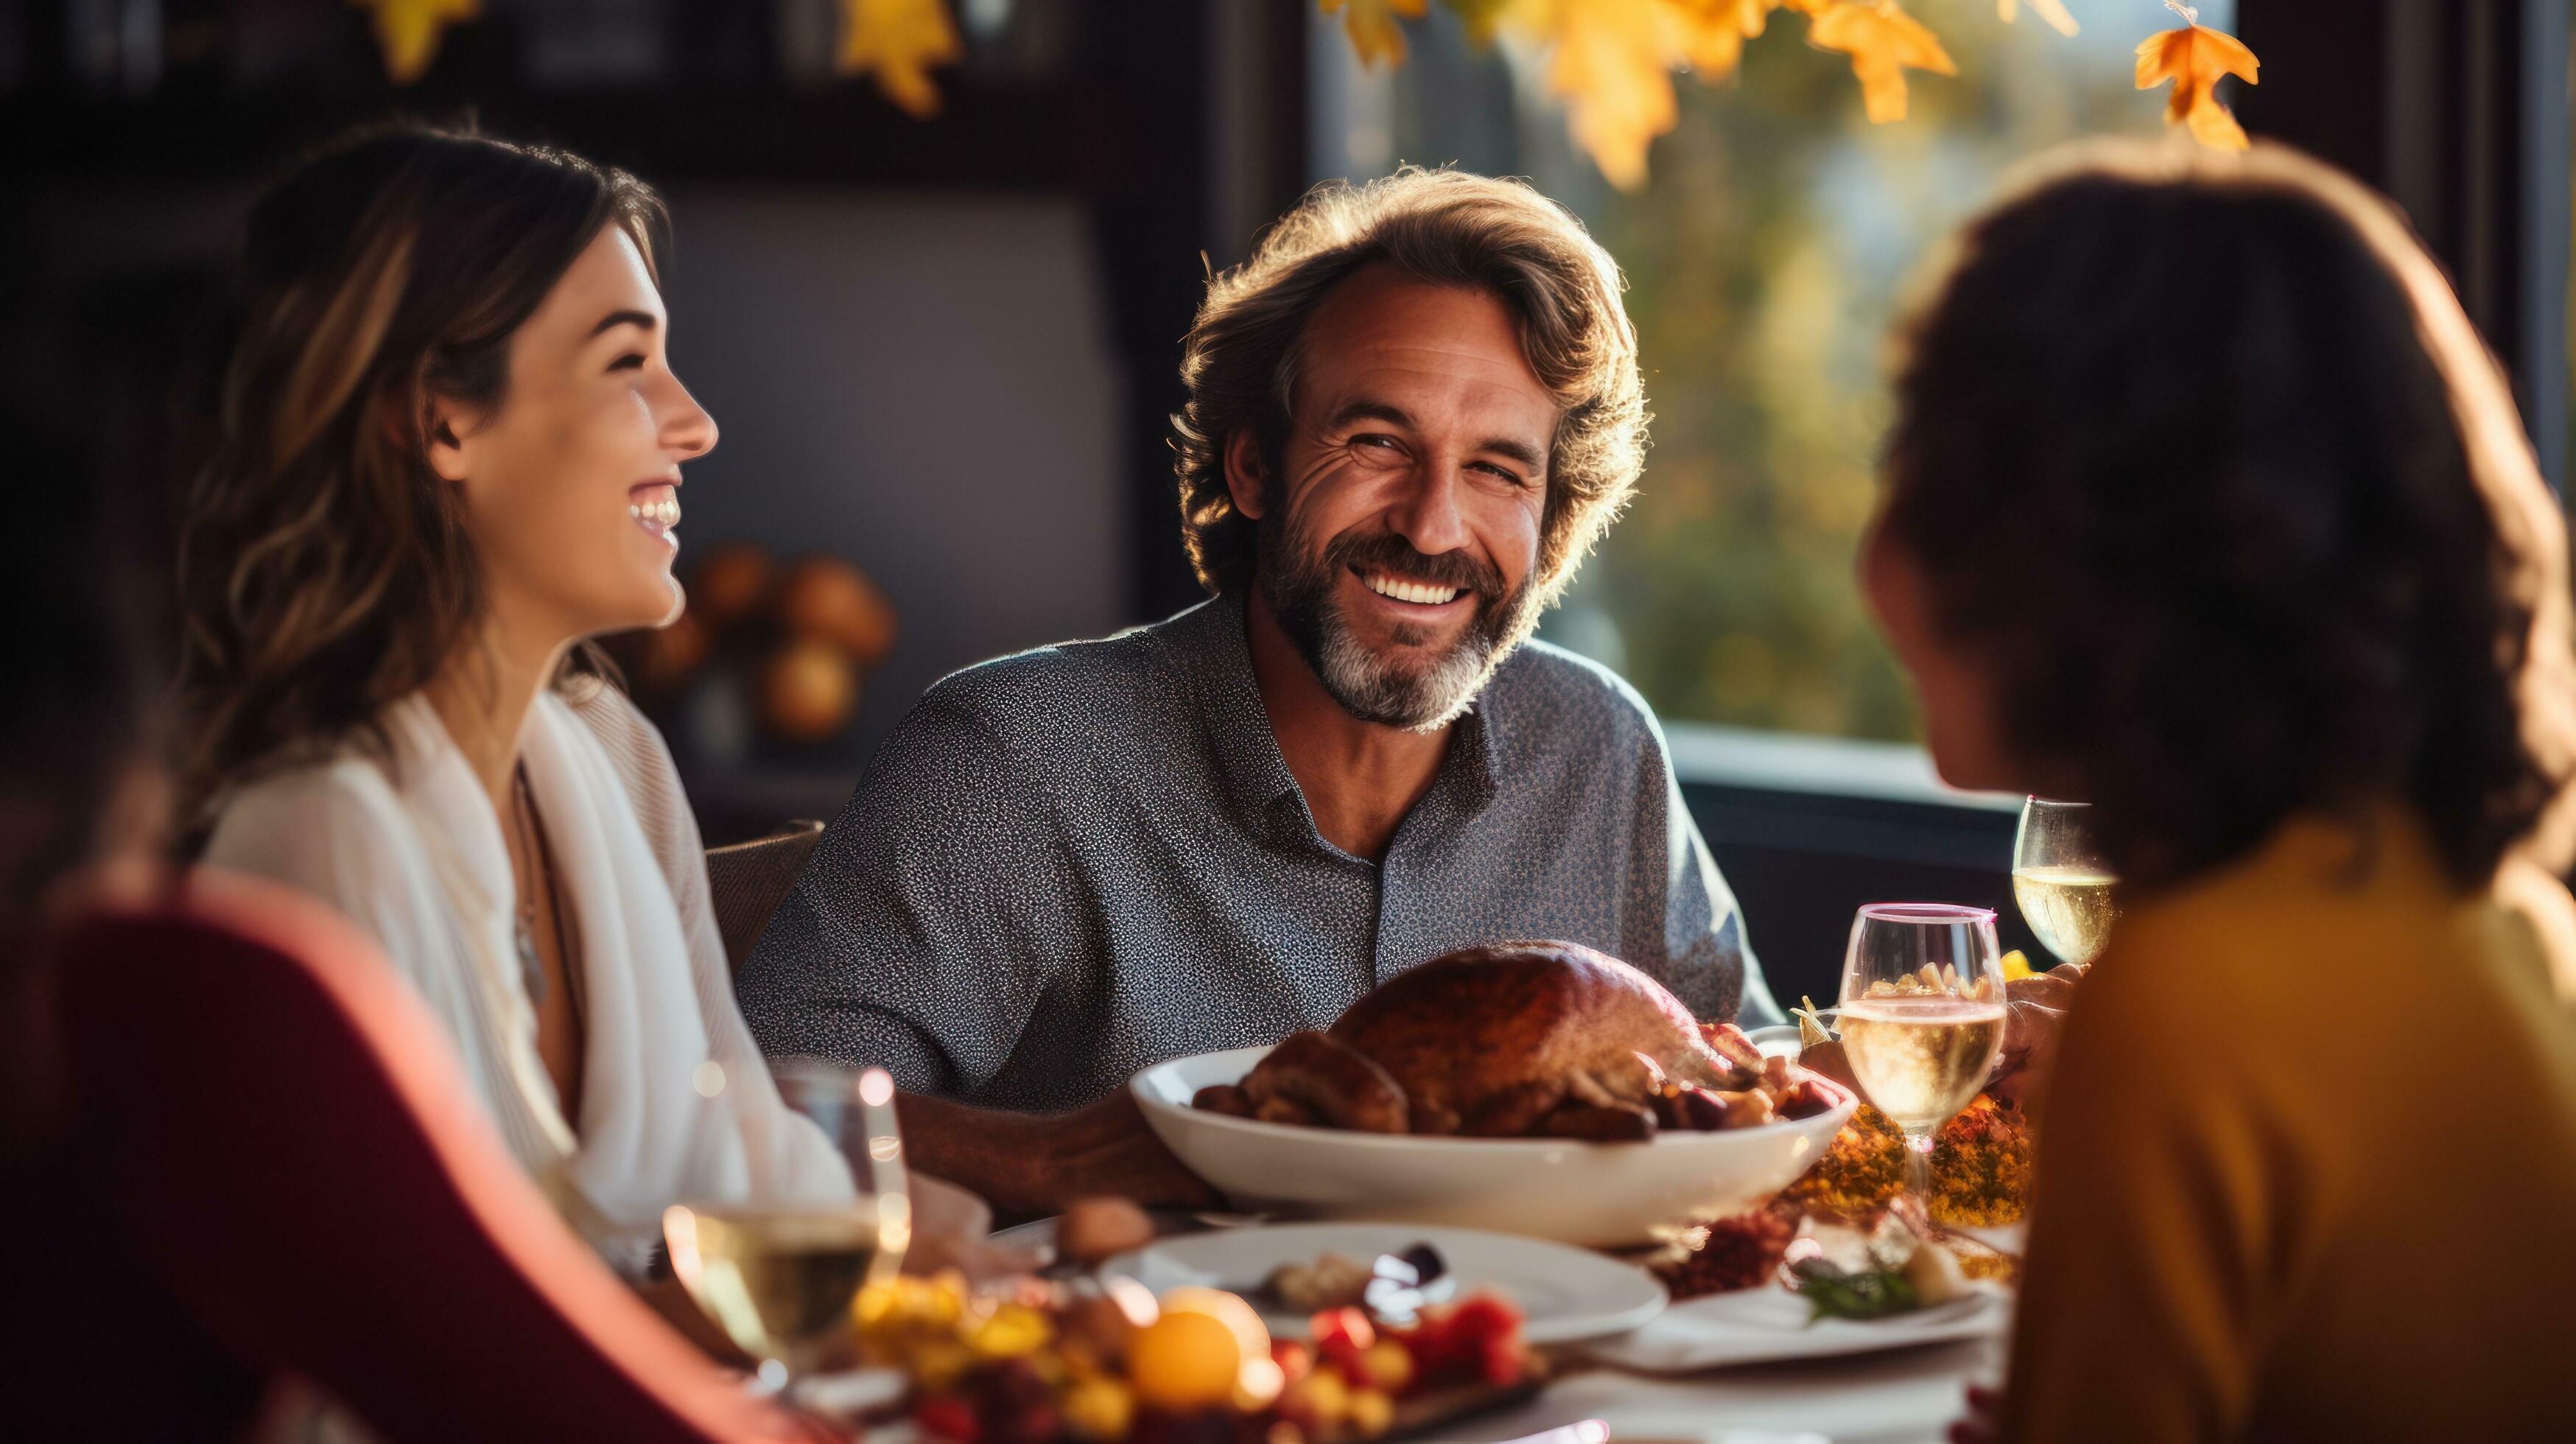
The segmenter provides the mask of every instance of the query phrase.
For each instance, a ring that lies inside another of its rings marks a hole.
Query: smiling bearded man
[[[1189,403],[1176,424],[1184,540],[1212,600],[1155,626],[984,663],[936,684],[887,744],[738,977],[743,1010],[766,1050],[888,1066],[897,1077],[912,1160],[1013,1210],[1042,1211],[1092,1191],[1179,1202],[1207,1195],[1153,1139],[1120,1086],[1136,1069],[1177,1055],[1263,1043],[1323,1025],[1384,978],[1457,947],[1521,938],[1568,938],[1623,958],[1660,979],[1704,1019],[1776,1020],[1726,888],[1681,802],[1660,732],[1642,700],[1612,673],[1529,636],[1636,482],[1647,417],[1616,267],[1571,215],[1523,185],[1444,171],[1411,171],[1363,186],[1321,188],[1270,232],[1250,262],[1213,280],[1183,356]]]

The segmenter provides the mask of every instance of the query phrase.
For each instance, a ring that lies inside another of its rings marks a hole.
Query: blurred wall
[[[869,680],[856,726],[844,741],[739,768],[696,767],[688,778],[711,835],[744,833],[791,815],[832,815],[884,735],[931,681],[979,659],[1133,622],[1129,529],[1136,502],[1122,380],[1086,212],[1072,196],[670,186],[674,248],[666,268],[676,369],[720,423],[720,446],[686,472],[684,546],[745,538],[782,555],[826,551],[858,563],[895,601],[904,629],[893,657]],[[67,344],[4,370],[127,452],[137,511],[156,519],[169,509],[168,400],[180,356],[220,287],[252,189],[247,185],[48,184],[0,230],[0,251],[42,281],[48,333]]]
[[[1127,622],[1129,478],[1119,416],[1124,401],[1085,219],[1075,200],[1033,197],[898,196],[679,187],[671,196],[675,250],[667,275],[675,367],[721,426],[718,449],[689,469],[684,496],[684,546],[747,538],[781,554],[826,550],[858,563],[890,594],[904,622],[898,650],[869,681],[852,750],[784,773],[699,779],[702,812],[737,805],[746,815],[836,806],[876,744],[932,680],[977,660],[1067,637],[1099,634]]]

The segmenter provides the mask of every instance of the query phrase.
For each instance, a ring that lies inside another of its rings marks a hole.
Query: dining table
[[[1959,1341],[1875,1354],[1734,1367],[1694,1375],[1666,1376],[1573,1365],[1528,1402],[1458,1421],[1430,1437],[1488,1444],[1519,1440],[1590,1420],[1602,1421],[1609,1441],[1680,1441],[1684,1444],[1926,1444],[1943,1439],[1964,1410],[1964,1391],[1972,1384],[1992,1385],[2001,1375],[2004,1345],[1999,1339]]]
[[[1859,1353],[1728,1366],[1692,1372],[1647,1372],[1606,1363],[1581,1342],[1550,1346],[1547,1382],[1528,1396],[1407,1434],[1406,1441],[1453,1441],[1457,1444],[1934,1444],[1963,1416],[1969,1386],[1993,1387],[2003,1377],[2008,1329],[1988,1336]],[[1154,1210],[1152,1220],[1161,1238],[1216,1231],[1257,1218]],[[1052,1256],[1055,1219],[1047,1218],[997,1233],[996,1242]],[[2016,1229],[1972,1231],[1994,1242],[2020,1247]]]

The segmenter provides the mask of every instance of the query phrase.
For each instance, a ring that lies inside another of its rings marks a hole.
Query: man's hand
[[[2006,983],[2007,1019],[2004,1040],[1986,1090],[2001,1100],[2016,1104],[2035,1117],[2055,1061],[2066,1009],[2072,1002],[2076,986],[2087,970],[2086,964],[2067,963],[2035,975]]]
[[[985,1202],[970,1191],[917,1171],[907,1176],[912,1208],[912,1240],[903,1260],[903,1271],[923,1276],[954,1268],[975,1282],[1035,1271],[1041,1261],[1036,1253],[992,1242],[993,1214]]]
[[[1222,1197],[1184,1167],[1154,1136],[1132,1098],[1123,1090],[1087,1107],[1063,1115],[1043,1116],[983,1110],[928,1097],[901,1095],[897,1101],[908,1153],[917,1168],[975,1191],[1004,1216],[1034,1217],[1057,1213],[1069,1200],[1092,1195],[1121,1195],[1146,1206],[1211,1207],[1222,1205]]]

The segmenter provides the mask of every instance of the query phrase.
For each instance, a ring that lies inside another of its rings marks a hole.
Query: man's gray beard
[[[1260,578],[1275,617],[1326,690],[1343,709],[1362,721],[1420,732],[1435,732],[1465,715],[1512,651],[1536,629],[1531,589],[1527,584],[1503,603],[1497,617],[1475,616],[1453,648],[1427,667],[1414,671],[1390,664],[1356,640],[1332,588],[1340,570],[1331,564],[1295,578],[1301,594],[1286,596],[1276,551],[1268,554]],[[1400,623],[1395,634],[1400,642],[1413,627]]]
[[[1337,605],[1328,603],[1321,621],[1320,656],[1308,659],[1328,693],[1347,711],[1363,721],[1421,732],[1437,731],[1467,712],[1511,650],[1506,639],[1491,636],[1481,624],[1472,623],[1456,645],[1435,663],[1418,671],[1404,671],[1384,661],[1354,638]]]

